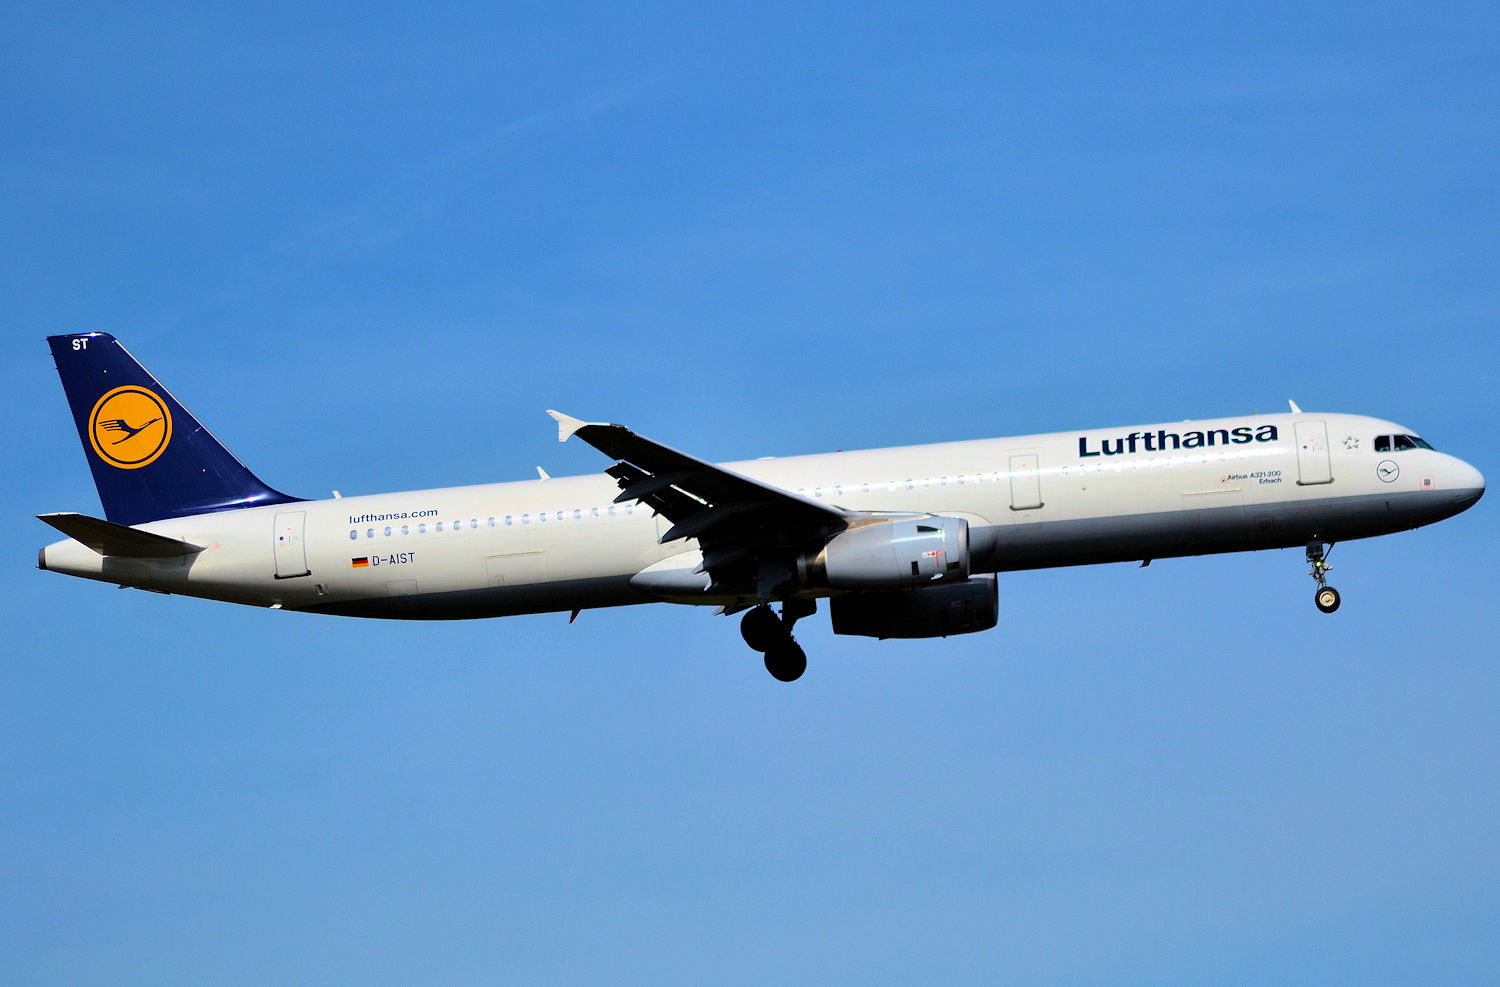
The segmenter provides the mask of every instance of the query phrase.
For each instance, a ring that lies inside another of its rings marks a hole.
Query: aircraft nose
[[[1485,490],[1484,477],[1477,469],[1465,462],[1458,461],[1454,479],[1455,504],[1459,510],[1464,510],[1476,503],[1482,496]]]

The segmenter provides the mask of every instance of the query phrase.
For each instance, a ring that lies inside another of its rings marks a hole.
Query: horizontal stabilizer
[[[37,516],[43,521],[102,556],[149,558],[170,558],[187,556],[203,551],[205,547],[76,513],[55,513]]]

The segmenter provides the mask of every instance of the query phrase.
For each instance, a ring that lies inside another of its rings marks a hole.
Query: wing
[[[673,523],[661,538],[662,543],[697,538],[704,558],[699,570],[711,576],[710,593],[717,595],[742,592],[769,600],[777,586],[791,578],[798,551],[819,546],[861,515],[844,511],[720,467],[658,443],[617,424],[590,423],[553,411],[547,412],[559,423],[559,442],[575,435],[616,461],[605,472],[615,479],[621,491],[615,502],[643,502]]]

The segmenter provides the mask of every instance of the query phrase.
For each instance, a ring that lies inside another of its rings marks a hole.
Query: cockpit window
[[[1420,437],[1412,435],[1376,436],[1373,449],[1376,453],[1422,449],[1432,450],[1432,446]]]

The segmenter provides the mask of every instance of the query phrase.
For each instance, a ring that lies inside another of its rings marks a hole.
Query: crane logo
[[[103,395],[95,405],[89,418],[89,436],[93,450],[105,462],[119,469],[137,469],[153,463],[167,448],[172,434],[172,418],[165,401],[158,395],[145,387],[130,385],[116,388]]]

